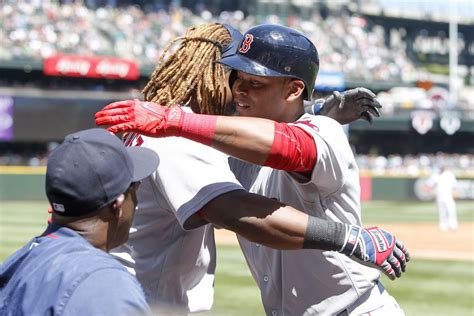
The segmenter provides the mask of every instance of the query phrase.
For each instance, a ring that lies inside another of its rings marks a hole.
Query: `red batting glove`
[[[174,106],[170,108],[156,104],[156,103],[137,100],[125,100],[112,103],[106,106],[95,114],[95,119],[96,125],[113,125],[107,129],[112,133],[127,132],[136,132],[147,136],[156,137],[180,136],[183,125],[184,116],[185,114],[179,106]]]

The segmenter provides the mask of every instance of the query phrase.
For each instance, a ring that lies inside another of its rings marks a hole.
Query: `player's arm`
[[[367,120],[371,124],[374,117],[379,117],[382,106],[376,98],[375,94],[368,89],[361,87],[353,89],[347,90],[341,93],[335,90],[327,99],[320,99],[310,105],[305,106],[305,112],[316,115],[322,115],[330,117],[342,124],[347,124],[359,119]]]
[[[134,100],[114,102],[107,106],[96,114],[96,125],[114,125],[108,129],[113,133],[128,131],[134,131],[152,137],[181,136],[207,145],[240,159],[256,164],[269,166],[273,168],[289,171],[307,172],[312,170],[317,160],[316,144],[307,132],[296,126],[260,118],[216,116],[187,113],[177,106],[168,108],[149,102]]]
[[[231,230],[249,240],[272,248],[283,249],[314,249],[338,251],[347,255],[367,266],[378,268],[392,279],[401,276],[409,259],[409,253],[401,241],[397,241],[393,235],[382,229],[375,227],[367,229],[357,226],[316,218],[277,201],[242,190],[236,190],[221,195],[206,204],[197,215],[209,222],[226,229]]]

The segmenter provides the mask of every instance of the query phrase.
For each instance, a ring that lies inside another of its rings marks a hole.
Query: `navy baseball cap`
[[[64,140],[51,154],[48,159],[45,186],[48,199],[54,212],[64,216],[81,216],[99,209],[114,201],[119,195],[124,193],[132,183],[141,180],[150,175],[156,170],[159,160],[157,154],[150,149],[137,147],[125,147],[119,138],[104,129],[94,128],[81,131],[67,135]]]

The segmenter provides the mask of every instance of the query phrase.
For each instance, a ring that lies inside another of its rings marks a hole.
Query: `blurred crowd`
[[[42,166],[46,166],[48,157],[51,152],[58,146],[58,142],[48,142],[50,143],[33,144],[23,144],[25,145],[18,144],[14,147],[6,145],[0,147],[0,166],[29,166],[33,167]]]
[[[33,156],[19,154],[17,153],[6,153],[0,155],[0,166],[28,166],[33,167],[42,166],[46,166],[47,162],[47,154],[41,154]]]
[[[456,102],[450,100],[449,89],[439,86],[435,86],[429,89],[414,87],[393,87],[386,91],[382,91],[377,94],[377,98],[383,105],[383,111],[384,115],[388,115],[405,110],[426,110],[438,112],[455,109],[460,110],[464,110],[467,118],[474,119],[474,86],[465,86],[458,90]]]
[[[469,172],[472,177],[474,170],[474,155],[470,154],[449,154],[441,153],[431,154],[407,155],[403,156],[396,154],[386,156],[376,155],[356,155],[356,160],[361,172],[369,172],[373,175],[390,176],[426,176],[438,172],[443,165],[457,175],[465,175]]]
[[[243,31],[259,23],[277,23],[287,25],[303,32],[311,38],[320,52],[320,74],[324,72],[335,72],[343,74],[347,79],[364,80],[375,82],[414,82],[417,78],[417,70],[406,54],[406,44],[401,30],[391,30],[390,43],[387,43],[383,28],[362,16],[351,14],[343,10],[336,15],[329,10],[322,13],[315,9],[310,18],[302,19],[296,16],[284,18],[274,15],[263,16],[245,15],[242,11],[222,12],[216,17],[202,6],[199,15],[184,7],[176,6],[165,7],[144,11],[138,6],[106,6],[93,9],[87,6],[81,1],[64,1],[62,5],[55,1],[23,1],[6,0],[0,2],[0,43],[0,60],[40,60],[61,53],[88,56],[106,55],[135,60],[143,67],[154,68],[165,46],[171,39],[184,34],[187,28],[193,25],[214,21],[231,24]],[[460,87],[456,101],[450,100],[448,90],[443,87],[424,88],[408,87],[397,87],[379,93],[378,97],[384,106],[384,113],[390,115],[400,109],[414,110],[418,109],[440,111],[452,109],[455,104],[457,109],[474,112],[474,86]],[[45,83],[32,81],[21,85],[40,86],[47,84],[54,87],[54,79]],[[14,86],[15,80],[10,78],[7,82],[6,86]],[[124,91],[131,88],[122,83],[119,90]],[[96,90],[107,90],[101,83]],[[64,87],[68,81],[59,80]],[[370,3],[380,5],[376,0]],[[82,82],[78,88],[84,87]]]
[[[361,173],[368,172],[373,175],[386,176],[426,176],[438,172],[441,167],[445,166],[458,176],[467,175],[474,176],[474,155],[470,154],[447,154],[442,152],[434,154],[404,155],[394,154],[386,156],[378,155],[356,155],[356,160]],[[49,154],[57,145],[57,143],[49,143],[46,148],[35,153],[31,152],[8,152],[0,154],[0,166],[45,166],[47,162],[47,158]]]
[[[86,55],[107,55],[137,60],[143,66],[154,66],[167,43],[173,38],[182,35],[189,26],[213,21],[231,24],[243,31],[254,25],[262,23],[275,23],[284,24],[302,31],[315,42],[321,56],[321,71],[332,71],[343,72],[349,77],[370,80],[411,80],[415,74],[415,68],[405,53],[405,43],[394,33],[389,48],[386,44],[383,28],[372,24],[366,18],[342,12],[337,15],[322,16],[316,11],[310,19],[303,20],[296,16],[284,18],[273,15],[259,17],[255,16],[245,16],[242,11],[222,12],[216,17],[204,9],[198,15],[183,7],[173,7],[168,10],[158,10],[145,12],[136,5],[124,8],[104,7],[90,9],[81,2],[68,3],[60,5],[46,1],[19,1],[7,0],[0,3],[0,20],[2,21],[0,31],[0,60],[23,59],[33,59],[40,60],[59,53]]]

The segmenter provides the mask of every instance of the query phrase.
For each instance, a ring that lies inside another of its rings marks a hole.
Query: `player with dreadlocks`
[[[159,155],[160,163],[154,176],[143,181],[141,190],[137,193],[139,204],[127,244],[111,251],[135,274],[143,287],[148,301],[159,312],[185,313],[210,310],[213,302],[213,286],[216,261],[213,229],[211,225],[203,225],[188,231],[181,228],[196,211],[217,205],[219,196],[230,192],[244,191],[230,170],[225,156],[202,145],[183,139],[155,139],[132,133],[124,136],[125,143],[130,146],[140,146],[152,149]],[[212,23],[189,28],[184,36],[176,38],[167,45],[151,78],[143,90],[145,100],[169,105],[178,104],[190,106],[184,108],[190,112],[214,114],[212,104],[217,109],[215,113],[223,114],[225,105],[231,101],[231,91],[227,88],[224,68],[214,61],[234,51],[242,36],[240,32],[227,25]],[[171,52],[177,44],[177,50]]]
[[[165,49],[155,70],[143,91],[145,100],[167,105],[180,104],[191,101],[193,111],[204,114],[225,114],[225,105],[231,93],[225,80],[225,70],[220,64],[214,63],[233,48],[228,45],[233,41],[228,26],[227,30],[222,24],[213,23],[190,28],[186,34],[170,42]],[[174,44],[179,41],[183,41],[177,51],[164,61],[165,55]],[[234,34],[238,31],[233,30]]]
[[[347,253],[347,230],[336,230],[326,221],[317,219],[282,203],[256,194],[248,193],[236,179],[229,166],[227,156],[211,148],[184,138],[153,138],[131,133],[126,139],[127,144],[151,148],[159,155],[160,163],[154,175],[143,182],[138,192],[138,207],[127,244],[113,251],[127,266],[135,272],[144,289],[150,304],[160,306],[160,313],[165,305],[167,311],[187,313],[210,310],[213,300],[213,286],[216,261],[213,227],[209,223],[229,229],[251,241],[270,247],[281,249],[300,249],[305,245],[309,248],[327,249]],[[150,81],[143,91],[146,101],[156,102],[170,106],[176,103],[183,105],[184,111],[208,114],[220,114],[229,113],[231,94],[227,84],[228,71],[214,61],[233,53],[242,37],[240,33],[229,26],[220,24],[208,24],[189,29],[187,33],[167,46],[164,55],[176,41],[181,41],[178,49],[165,60],[163,55]],[[352,254],[361,258],[374,253],[374,246],[362,242]],[[317,231],[321,238],[309,244],[307,240],[308,222],[319,224]],[[199,129],[203,122],[187,122]],[[390,251],[383,256],[394,257]],[[146,117],[135,117],[139,120],[146,120]],[[142,102],[143,107],[147,107],[148,102]],[[225,205],[233,205],[231,211]],[[353,102],[355,108],[359,106],[357,102]]]

